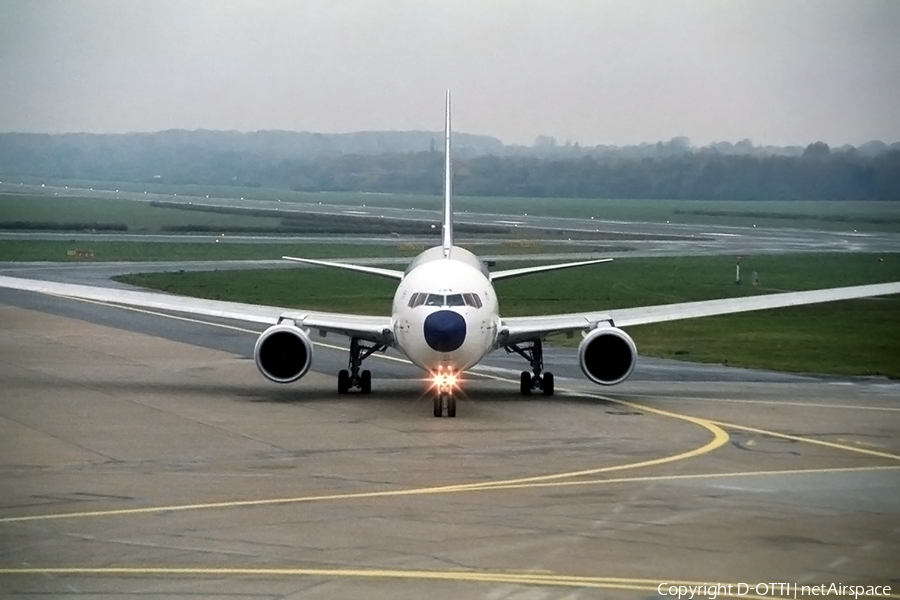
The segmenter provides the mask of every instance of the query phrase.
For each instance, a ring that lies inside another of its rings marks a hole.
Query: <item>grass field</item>
[[[734,285],[734,260],[727,257],[691,257],[644,259],[621,259],[606,265],[500,281],[496,286],[504,316],[571,312],[657,304],[900,280],[900,254],[755,256],[743,262],[744,273],[758,272],[761,286]],[[778,370],[849,375],[883,375],[900,379],[900,296],[894,296],[636,327],[630,329],[642,354]],[[387,315],[396,283],[364,275],[325,269],[291,269],[247,272],[159,273],[123,276],[120,281],[193,296],[323,310]]]
[[[853,231],[900,231],[900,202],[858,201],[758,201],[648,200],[550,198],[478,197],[456,196],[454,200],[455,210],[482,213],[516,214],[640,221],[769,227],[781,227]],[[288,190],[223,186],[177,185],[113,182],[67,181],[48,181],[48,184],[99,189],[170,194],[252,199],[335,204],[353,206],[410,208],[439,210],[440,198],[436,196],[345,192],[296,192]]]

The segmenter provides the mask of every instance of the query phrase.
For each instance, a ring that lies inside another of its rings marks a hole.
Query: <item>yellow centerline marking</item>
[[[776,406],[786,406],[818,408],[843,409],[900,412],[900,408],[896,407],[860,405],[832,404],[809,402],[766,400],[754,400],[719,398],[707,398],[692,396],[668,396],[669,399],[693,402],[720,403],[731,403],[765,405]],[[632,394],[631,397],[641,397],[658,398],[658,396],[651,396],[644,394]]]
[[[226,576],[263,577],[300,577],[385,579],[449,581],[475,583],[497,583],[559,587],[610,589],[657,592],[660,586],[683,586],[694,587],[718,584],[737,588],[737,583],[706,581],[689,581],[660,578],[656,579],[549,575],[520,572],[452,571],[378,569],[269,568],[151,567],[138,568],[120,567],[29,567],[25,568],[0,568],[0,575],[71,575],[94,576],[148,576],[221,577]],[[792,595],[775,593],[762,596],[746,593],[739,597],[757,600],[775,597],[789,597]],[[900,598],[897,594],[881,595],[881,597]]]
[[[900,455],[872,450],[813,438],[788,434],[747,426],[717,421],[710,421],[722,427],[746,431],[763,435],[812,444],[867,455],[894,460],[900,460]]]
[[[542,481],[538,478],[527,478],[520,480],[510,480],[479,484],[467,484],[394,490],[315,495],[308,496],[231,501],[95,511],[89,511],[0,518],[0,523],[26,522],[81,518],[119,516],[196,510],[225,509],[296,504],[326,501],[349,500],[471,492],[494,491],[512,489],[540,488],[654,482],[713,479],[718,478],[840,473],[899,470],[899,466],[875,466],[774,470],[694,474],[660,475],[574,481],[547,481],[551,476]]]
[[[900,465],[880,466],[842,467],[774,470],[725,472],[694,474],[685,474],[642,476],[620,478],[568,481],[547,483],[499,484],[489,490],[523,489],[547,487],[564,487],[611,484],[658,482],[689,480],[699,480],[723,478],[798,475],[844,473],[878,471],[891,471],[900,470]]]

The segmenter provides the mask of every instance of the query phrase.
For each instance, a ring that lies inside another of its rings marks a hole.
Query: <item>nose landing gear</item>
[[[456,399],[453,393],[457,383],[457,374],[450,370],[445,370],[440,366],[437,371],[432,374],[432,388],[435,394],[433,400],[433,412],[435,417],[442,417],[446,412],[446,416],[451,418],[456,416]]]
[[[456,417],[456,400],[450,391],[438,391],[433,400],[433,412],[434,416],[439,418],[443,416],[446,410],[446,417]]]

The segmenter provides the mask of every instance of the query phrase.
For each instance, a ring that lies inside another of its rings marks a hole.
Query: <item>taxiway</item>
[[[651,598],[663,582],[849,582],[897,585],[896,561],[900,551],[900,386],[885,380],[807,377],[642,360],[632,381],[607,391],[582,380],[570,349],[556,349],[547,357],[562,392],[554,399],[518,397],[513,358],[498,355],[467,380],[457,419],[434,419],[416,370],[394,354],[370,359],[376,382],[371,396],[337,396],[333,374],[347,359],[335,339],[320,340],[313,372],[296,385],[279,386],[263,380],[248,357],[256,332],[243,326],[2,291],[0,295],[0,458],[1,594],[5,597],[113,597],[416,598],[538,598]]]

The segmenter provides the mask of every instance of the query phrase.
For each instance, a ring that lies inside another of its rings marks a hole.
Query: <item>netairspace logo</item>
[[[855,599],[869,597],[881,597],[890,596],[891,586],[845,585],[838,583],[815,585],[803,585],[785,582],[749,584],[745,583],[727,584],[708,584],[688,585],[663,582],[656,588],[660,596],[671,596],[680,600],[684,599],[705,598],[716,600],[716,598],[733,596],[738,597],[746,596],[759,597],[804,598],[816,596],[851,596]]]

